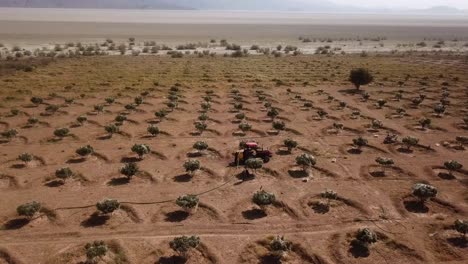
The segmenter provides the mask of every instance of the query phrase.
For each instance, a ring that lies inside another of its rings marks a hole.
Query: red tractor
[[[243,148],[233,153],[234,157],[234,162],[236,165],[240,165],[244,164],[245,161],[251,158],[259,158],[263,160],[265,164],[269,161],[272,156],[272,152],[266,149],[262,148],[258,146],[258,143],[254,142],[245,142],[247,143],[243,144]]]

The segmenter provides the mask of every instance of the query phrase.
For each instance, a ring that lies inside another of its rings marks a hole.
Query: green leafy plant
[[[143,158],[145,154],[149,154],[150,152],[151,151],[149,146],[145,144],[136,144],[132,146],[131,151],[135,153],[139,156],[140,159],[144,159]]]
[[[191,212],[198,206],[199,202],[199,198],[195,195],[185,195],[177,198],[176,203],[179,206],[188,212]]]
[[[309,168],[315,166],[316,162],[316,161],[315,157],[309,154],[305,153],[303,153],[296,157],[296,164],[303,167],[303,171],[307,171],[308,169]]]
[[[16,129],[10,129],[8,130],[7,130],[1,133],[1,136],[7,139],[7,140],[11,140],[12,138],[16,137],[18,133]]]
[[[80,155],[82,157],[86,157],[94,153],[94,150],[92,146],[88,145],[81,147],[76,150],[76,154]]]
[[[70,131],[68,128],[59,128],[54,131],[54,135],[57,137],[62,138],[68,136]]]
[[[193,175],[195,172],[201,168],[201,164],[199,160],[193,159],[192,159],[184,162],[183,166],[186,172],[190,174],[188,175]]]
[[[199,131],[199,133],[203,133],[203,130],[204,132],[207,128],[207,124],[203,122],[195,122],[194,127],[195,125],[195,129]]]
[[[263,163],[264,163],[262,159],[260,158],[250,158],[245,161],[245,167],[248,172],[248,169],[254,170],[254,172],[259,169],[263,167]]]
[[[420,183],[418,183],[414,185],[412,189],[412,194],[417,197],[420,201],[421,204],[424,204],[427,200],[436,196],[438,192],[437,188],[433,186],[426,184]]]
[[[272,256],[276,257],[276,258],[280,259],[284,258],[287,253],[287,252],[291,251],[292,247],[292,242],[288,241],[283,237],[285,236],[275,236],[271,241],[269,245],[269,250]]]
[[[368,144],[368,140],[360,136],[358,137],[353,139],[353,144],[356,148],[360,150],[363,146],[367,146]]]
[[[271,108],[267,113],[267,116],[273,118],[271,119],[275,119],[279,114],[279,111],[275,108]]]
[[[139,169],[137,164],[132,162],[131,163],[127,163],[120,169],[120,173],[126,176],[129,180],[139,172]]]
[[[292,139],[288,138],[283,141],[283,144],[287,147],[288,151],[289,152],[291,153],[293,149],[297,147],[298,145],[297,141],[296,141]]]
[[[466,240],[466,233],[468,233],[468,221],[466,220],[457,219],[454,223],[454,229],[462,235],[462,238],[465,242]]]
[[[402,143],[406,146],[408,151],[412,150],[411,149],[411,147],[418,145],[419,141],[419,139],[414,137],[409,136],[402,138]]]
[[[111,125],[106,125],[105,127],[105,131],[110,135],[108,136],[112,137],[112,135],[119,132],[119,127],[114,124],[109,124]]]
[[[449,171],[449,175],[453,177],[453,171],[461,170],[460,169],[464,166],[458,162],[459,161],[451,160],[449,161],[444,162],[444,167]]]
[[[153,136],[155,136],[159,134],[160,132],[159,128],[153,125],[149,125],[147,129],[147,132]]]
[[[93,241],[95,242],[85,244],[85,249],[87,261],[87,264],[93,264],[98,263],[100,259],[106,255],[108,251],[108,248],[104,241]]]
[[[171,249],[172,249],[184,258],[187,258],[188,252],[192,249],[194,249],[198,247],[200,243],[200,238],[197,236],[189,236],[191,237],[185,236],[180,236],[182,237],[177,237],[170,241],[169,245]]]
[[[72,177],[74,175],[72,170],[68,167],[64,167],[64,168],[57,169],[55,172],[55,176],[60,179],[65,180]]]
[[[286,126],[285,123],[286,122],[280,121],[275,121],[272,123],[272,127],[277,130],[284,130]]]
[[[238,128],[245,132],[251,130],[252,128],[252,127],[249,123],[245,122],[241,122],[243,123],[240,123],[238,127],[240,127]]]
[[[253,194],[252,201],[253,203],[257,205],[263,210],[265,210],[267,206],[272,204],[276,201],[276,197],[273,193],[269,193],[263,190],[259,190]]]
[[[351,242],[353,247],[357,247],[366,251],[367,253],[369,250],[369,246],[374,243],[376,243],[378,239],[377,234],[368,228],[363,228],[358,230],[355,236],[355,239]]]
[[[23,204],[19,206],[18,206],[16,210],[19,216],[24,216],[28,219],[30,220],[41,210],[42,206],[39,202],[34,201],[32,202]]]
[[[357,90],[359,90],[360,86],[369,84],[370,83],[373,81],[373,77],[371,73],[366,69],[362,68],[358,68],[350,71],[349,81],[354,84]]]
[[[382,166],[382,171],[384,175],[386,171],[385,168],[390,167],[393,165],[394,165],[394,163],[393,159],[384,157],[377,157],[375,161],[380,165]]]
[[[120,203],[118,200],[112,199],[104,199],[96,204],[96,206],[97,210],[101,212],[103,214],[110,214],[114,212],[116,210],[120,208]]]
[[[23,153],[18,156],[18,158],[19,160],[25,163],[27,163],[31,162],[34,158],[34,156],[32,154],[28,153]]]
[[[78,116],[76,119],[77,122],[81,125],[85,122],[87,121],[87,117],[85,116]]]
[[[423,129],[425,129],[430,126],[431,122],[431,119],[427,118],[422,118],[418,121],[422,128]]]
[[[199,151],[203,151],[207,149],[208,149],[208,144],[206,142],[202,141],[198,141],[194,143],[193,148]]]

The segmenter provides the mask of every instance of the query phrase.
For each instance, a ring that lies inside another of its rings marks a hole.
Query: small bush
[[[92,243],[88,243],[85,245],[85,249],[87,261],[87,263],[97,263],[99,258],[100,258],[104,257],[107,253],[108,250],[107,246],[104,241],[95,241]]]
[[[208,144],[206,142],[202,141],[196,141],[198,142],[194,143],[193,148],[199,151],[202,151],[208,149]]]
[[[140,159],[142,159],[145,154],[149,154],[150,152],[151,151],[149,146],[145,144],[136,144],[132,146],[131,151],[135,153],[139,156]]]
[[[458,232],[463,235],[463,237],[464,239],[467,232],[468,234],[468,222],[467,220],[463,220],[457,219],[454,223],[454,229]]]
[[[284,143],[284,144],[287,148],[289,152],[293,151],[291,150],[297,147],[298,145],[297,141],[287,138],[289,139],[285,139],[283,143]]]
[[[272,127],[277,130],[284,130],[286,126],[284,122],[282,121],[275,121],[272,123]]]
[[[240,123],[238,127],[240,127],[238,128],[245,132],[246,131],[247,131],[251,130],[252,126],[249,123],[243,122],[241,123]]]
[[[187,172],[192,175],[195,171],[200,169],[201,168],[201,164],[200,161],[196,160],[189,160],[185,161],[183,166],[186,172]]]
[[[126,176],[129,180],[130,179],[134,176],[139,172],[139,169],[137,164],[132,162],[133,163],[128,163],[123,166],[120,170],[120,172],[121,174]]]
[[[17,130],[14,129],[10,129],[1,133],[1,136],[8,139],[9,140],[17,136],[18,133]]]
[[[197,236],[189,236],[191,237],[184,236],[180,236],[182,237],[177,237],[172,240],[169,244],[170,248],[177,252],[179,254],[185,257],[190,249],[194,249],[198,247],[200,243],[200,238]]]
[[[267,116],[272,118],[272,119],[276,118],[279,114],[278,110],[276,108],[272,108],[267,112]]]
[[[19,216],[24,216],[28,218],[29,219],[33,218],[35,214],[39,212],[42,206],[41,205],[39,202],[34,201],[29,203],[28,203],[18,206],[16,210]]]
[[[119,132],[119,127],[114,124],[109,124],[111,125],[107,125],[105,126],[105,130],[111,137],[114,134]]]
[[[414,146],[418,145],[419,141],[419,139],[414,137],[409,136],[402,138],[402,142],[407,148],[407,150],[410,150],[411,147]]]
[[[282,258],[284,256],[285,252],[290,251],[292,248],[292,242],[288,241],[284,239],[284,236],[277,236],[270,242],[269,247],[269,249],[272,255],[278,258]]]
[[[27,163],[32,161],[34,157],[32,154],[28,153],[23,153],[19,155],[18,158],[21,161]]]
[[[54,135],[60,138],[62,138],[68,136],[70,131],[69,130],[68,128],[59,128],[54,131]]]
[[[438,192],[436,188],[433,186],[426,184],[420,183],[418,183],[414,185],[412,189],[412,194],[418,198],[419,198],[421,203],[423,203],[427,200],[436,196]]]
[[[87,117],[85,116],[78,116],[76,119],[76,121],[80,124],[82,124],[87,121]]]
[[[296,157],[296,164],[303,167],[304,172],[305,171],[310,167],[314,166],[316,164],[316,160],[314,156],[313,156],[309,154],[305,153]]]
[[[357,147],[359,149],[360,149],[364,146],[367,146],[368,144],[368,140],[360,136],[358,137],[353,139],[353,145]]]
[[[85,157],[94,153],[94,150],[92,146],[89,145],[81,147],[76,150],[76,154],[81,155],[79,156]]]
[[[55,176],[60,179],[62,179],[64,180],[69,178],[73,176],[73,171],[68,167],[63,167],[65,168],[61,168],[55,171]]]
[[[245,161],[245,165],[246,169],[251,169],[255,171],[263,167],[263,160],[259,158],[250,158]]]
[[[116,210],[120,208],[120,204],[117,200],[113,199],[104,199],[96,204],[96,207],[98,211],[99,211],[103,214],[110,214],[114,212]]]
[[[195,122],[194,127],[195,125],[195,129],[199,131],[201,133],[207,129],[207,124],[203,122]]]
[[[159,134],[160,132],[159,128],[153,125],[150,125],[149,127],[148,125],[147,132],[153,136],[155,136]]]
[[[199,202],[199,198],[195,195],[185,195],[177,198],[176,203],[179,206],[185,210],[189,210],[193,209],[197,206]]]
[[[459,161],[451,160],[449,161],[444,162],[444,167],[448,170],[450,175],[452,175],[452,172],[455,171],[459,170],[464,166],[458,162]]]
[[[255,192],[252,198],[252,202],[259,206],[263,208],[265,206],[273,204],[276,200],[276,198],[274,194],[266,192],[267,191],[261,190],[256,192]]]

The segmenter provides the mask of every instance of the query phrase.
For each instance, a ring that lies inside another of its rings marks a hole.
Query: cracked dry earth
[[[345,86],[291,87],[291,93],[281,86],[262,90],[266,100],[279,109],[278,120],[284,121],[287,129],[276,135],[268,135],[271,125],[262,102],[257,99],[256,89],[240,88],[245,115],[252,128],[243,138],[232,134],[239,129],[234,117],[232,94],[228,88],[215,90],[206,130],[200,135],[194,134],[194,123],[199,115],[206,89],[191,88],[181,85],[179,106],[160,121],[153,113],[165,107],[169,87],[154,87],[136,110],[128,111],[124,108],[139,93],[88,95],[50,115],[39,115],[46,112],[44,104],[34,107],[26,100],[15,107],[21,111],[15,117],[4,113],[1,130],[16,128],[19,132],[17,137],[0,145],[0,219],[2,226],[0,233],[0,263],[79,263],[85,260],[84,245],[95,240],[105,240],[110,250],[101,263],[174,263],[173,252],[167,243],[177,235],[199,235],[202,243],[198,249],[192,252],[187,263],[275,263],[268,256],[268,236],[283,235],[295,245],[282,263],[467,263],[468,247],[458,241],[459,235],[450,228],[455,219],[467,219],[467,170],[455,171],[453,180],[438,177],[445,160],[456,160],[468,168],[467,147],[454,149],[440,143],[468,133],[461,120],[466,113],[467,100],[466,87],[449,87],[451,103],[442,119],[433,116],[432,105],[439,101],[440,88],[420,90],[416,87],[406,87],[402,101],[393,100],[397,88],[389,88],[382,92],[379,88],[364,87],[371,95],[371,99],[364,101]],[[255,140],[274,153],[273,158],[255,173],[254,179],[244,181],[238,176],[244,169],[229,165],[240,141],[247,139]],[[368,227],[377,233],[380,240],[371,246],[370,255],[365,257],[355,256],[349,249],[352,236],[361,227]],[[416,211],[407,204],[412,201],[411,188],[416,182],[426,182],[438,188],[438,197],[428,202],[426,212]],[[202,167],[192,178],[186,176],[183,165],[197,140],[205,140],[211,148],[198,158]],[[418,137],[420,145],[409,152],[402,151],[398,144],[382,144],[387,132]],[[95,204],[104,198],[115,198],[123,203],[121,208],[107,219],[94,219]],[[41,202],[48,210],[28,222],[16,215],[16,206],[33,200]],[[193,215],[184,215],[173,201],[182,194],[200,194],[200,206]],[[278,202],[262,214],[252,202],[252,194],[261,188],[276,195]],[[308,152],[317,158],[316,166],[310,169],[309,175],[296,175],[295,156]],[[144,173],[127,182],[118,180],[120,167],[127,161],[136,161]],[[329,212],[314,211],[314,205],[321,200],[319,194],[327,189],[335,190],[340,198],[332,203]],[[129,112],[120,133],[108,138],[104,128],[120,112]],[[396,162],[381,178],[372,174],[377,156],[390,157]],[[54,180],[54,171],[67,165],[79,176],[62,183]],[[150,145],[153,152],[140,161],[130,149],[135,142]],[[353,139],[359,135],[368,139],[369,145],[358,154],[349,151]],[[84,160],[78,160],[74,150],[85,145],[92,145],[96,153]],[[433,129],[419,130],[415,124],[423,115],[431,117]],[[102,113],[93,112],[93,106],[103,102],[107,96],[116,96],[116,102],[105,106]],[[294,138],[300,145],[290,153],[282,151],[285,138]],[[72,135],[59,140],[54,139],[53,130],[61,127],[68,127]],[[426,100],[417,108],[409,107],[410,99],[421,93],[427,94]],[[24,166],[15,158],[24,151],[33,154],[35,159]],[[145,129],[152,123],[164,132],[154,137],[149,136]],[[374,118],[384,123],[384,129],[371,130],[367,127]],[[25,125],[29,116],[36,116],[41,121],[32,128]],[[378,98],[387,99],[388,103],[381,110],[374,107]],[[50,97],[44,103],[62,105],[64,99]],[[397,107],[405,107],[408,113],[400,118],[394,114]],[[74,121],[81,114],[89,120],[79,127]],[[322,119],[317,118],[319,108],[330,114]],[[337,132],[332,128],[337,121],[346,128]],[[353,111],[360,111],[360,116],[354,119],[349,118]],[[313,107],[304,107],[304,102],[311,102]],[[339,102],[347,102],[344,108],[339,108]]]

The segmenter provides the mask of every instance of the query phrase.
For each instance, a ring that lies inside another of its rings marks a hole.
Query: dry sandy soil
[[[19,135],[9,141],[3,139],[0,148],[0,263],[79,263],[85,260],[84,245],[95,240],[105,240],[111,250],[101,263],[173,263],[173,253],[167,242],[180,235],[199,235],[202,245],[191,253],[187,263],[274,263],[268,256],[268,236],[283,235],[295,245],[283,263],[467,263],[468,247],[452,229],[453,221],[468,217],[468,163],[466,146],[452,144],[456,136],[468,136],[467,126],[463,124],[463,117],[467,116],[468,92],[467,61],[460,57],[388,57],[334,56],[333,57],[320,56],[223,58],[115,57],[63,59],[36,68],[31,72],[7,72],[0,76],[2,89],[0,131],[16,128]],[[239,179],[242,168],[229,165],[240,140],[252,139],[274,152],[273,158],[248,181]],[[375,83],[362,88],[370,94],[369,100],[363,101],[346,80],[350,69],[359,66],[368,67],[375,74]],[[359,256],[350,250],[350,242],[357,229],[367,226],[378,234],[378,242],[372,245],[369,256]],[[252,129],[245,137],[233,136],[238,127],[234,120],[232,88],[240,90],[244,110]],[[190,178],[185,175],[183,164],[197,140],[205,140],[211,149],[199,158],[203,168]],[[422,208],[415,208],[410,188],[419,181],[438,187],[439,194]],[[208,130],[199,135],[192,134],[206,90],[214,90],[212,108],[208,113]],[[268,209],[266,215],[259,214],[251,200],[252,194],[261,188],[275,194],[279,202]],[[269,135],[272,126],[262,102],[257,98],[260,91],[279,111],[278,119],[285,122],[287,128],[276,135]],[[185,218],[173,201],[182,194],[199,194],[201,204],[196,213]],[[93,217],[96,202],[106,198],[116,198],[124,204],[108,219]],[[154,112],[164,108],[170,88],[178,83],[181,97],[178,107],[162,120],[155,118]],[[16,206],[33,200],[41,202],[46,209],[29,222],[16,215]],[[310,170],[310,177],[302,178],[295,167],[295,156],[308,152],[317,158],[317,165]],[[400,139],[410,135],[420,138],[419,144],[410,152],[404,151],[399,143],[383,144],[387,132],[396,133]],[[314,203],[321,200],[318,194],[327,189],[335,190],[340,197],[327,213],[314,210]],[[119,180],[119,168],[128,160],[136,160],[144,173],[127,182]],[[107,139],[104,126],[111,123],[119,113],[128,114],[119,134]],[[377,156],[390,157],[396,162],[383,177],[375,177]],[[435,117],[433,107],[442,96],[443,86],[449,91],[447,112],[441,117]],[[452,180],[444,176],[443,162],[454,159],[463,164],[465,170],[455,171]],[[134,143],[148,144],[154,151],[139,162],[130,149]],[[78,175],[62,184],[54,180],[54,170],[67,166]],[[360,134],[371,144],[358,154],[350,150],[352,142]],[[75,149],[90,144],[97,153],[84,160],[77,160]],[[127,111],[124,107],[143,91],[150,92],[136,110]],[[300,145],[289,154],[281,150],[285,138],[296,139]],[[59,140],[54,138],[53,130],[68,127],[72,135]],[[423,115],[432,119],[432,126],[422,131],[417,122]],[[152,122],[164,133],[151,138],[145,130]],[[23,152],[34,154],[34,160],[26,165],[16,159]],[[372,131],[367,127],[373,119],[381,120],[385,127]],[[411,106],[411,99],[426,94],[426,98],[418,108]],[[28,100],[33,96],[43,96],[45,103],[35,107]],[[75,119],[82,114],[89,119],[81,126],[76,126]],[[337,122],[344,124],[344,130],[334,133],[332,126]],[[375,106],[377,99],[387,99],[387,105],[380,109]],[[41,121],[32,127],[26,125],[32,115]],[[49,105],[59,105],[58,111],[49,114],[45,109]],[[330,114],[322,120],[316,117],[321,108]],[[104,112],[96,113],[92,107],[104,103]],[[400,117],[395,114],[399,107],[406,108],[406,114]],[[395,92],[401,89],[404,95],[400,101],[395,100]],[[104,101],[110,95],[117,99],[109,106]],[[360,117],[351,120],[352,111],[360,111]],[[75,98],[73,103],[65,105],[64,98]],[[341,110],[338,102],[347,102]],[[14,116],[10,109],[20,110]],[[313,107],[303,107],[309,101]]]

